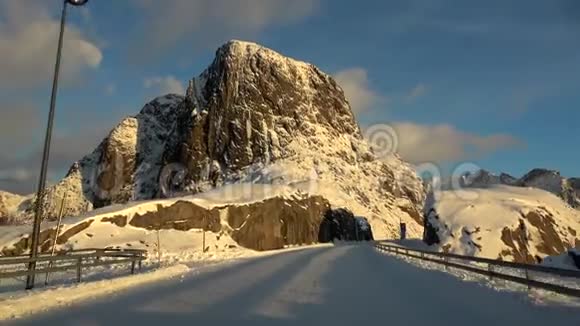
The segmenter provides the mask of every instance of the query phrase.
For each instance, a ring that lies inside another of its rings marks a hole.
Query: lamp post
[[[34,261],[38,254],[38,250],[40,230],[43,212],[43,205],[47,171],[50,149],[53,124],[55,112],[55,107],[61,59],[64,31],[66,19],[67,5],[80,6],[86,4],[89,0],[64,0],[62,9],[60,29],[57,52],[52,89],[47,127],[46,131],[40,175],[35,206],[35,215],[32,236],[30,256],[32,260],[29,264],[28,269],[29,273],[27,277],[26,289],[31,289],[34,287],[35,279],[36,261]]]

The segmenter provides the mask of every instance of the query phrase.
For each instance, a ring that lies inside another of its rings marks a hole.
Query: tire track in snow
[[[296,305],[316,304],[320,304],[324,302],[324,296],[327,291],[323,284],[323,280],[327,274],[331,272],[334,264],[338,258],[346,254],[352,248],[348,247],[337,247],[332,250],[326,251],[321,253],[315,257],[297,274],[277,291],[264,299],[253,311],[253,313],[274,318],[287,318],[291,316],[292,307]]]
[[[159,312],[167,313],[194,312],[206,312],[210,310],[216,310],[223,305],[230,306],[232,298],[245,297],[234,306],[238,307],[247,302],[256,289],[265,284],[275,283],[279,281],[283,282],[283,277],[298,273],[301,268],[322,251],[327,251],[331,248],[322,248],[302,251],[282,255],[278,255],[256,261],[252,263],[233,266],[221,273],[208,274],[201,278],[194,277],[184,280],[180,286],[180,290],[170,292],[139,308],[140,311],[152,313]],[[271,281],[272,277],[279,278]]]

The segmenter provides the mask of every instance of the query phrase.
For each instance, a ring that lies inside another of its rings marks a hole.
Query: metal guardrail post
[[[81,273],[82,259],[80,256],[77,260],[77,282],[80,283],[81,281]]]
[[[135,272],[136,261],[134,259],[131,264],[131,274],[134,274]]]
[[[526,267],[525,272],[525,274],[527,282],[528,282],[527,285],[528,291],[531,290],[531,286],[529,281],[530,281],[529,271]]]

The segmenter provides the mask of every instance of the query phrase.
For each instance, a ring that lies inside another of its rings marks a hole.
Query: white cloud
[[[24,1],[1,1],[0,6],[0,70],[0,87],[20,88],[33,87],[50,80],[53,73],[60,22],[49,15],[49,11],[42,2]],[[97,46],[83,36],[81,32],[69,23],[66,28],[63,48],[62,77],[65,83],[75,82],[85,69],[95,69],[100,65],[102,58],[102,52]]]
[[[193,46],[200,43],[212,43],[218,40],[223,41],[232,38],[243,38],[260,31],[268,26],[292,23],[310,15],[316,10],[319,0],[239,0],[235,1],[227,0],[132,0],[139,12],[138,17],[142,17],[142,21],[137,27],[138,32],[137,45],[133,44],[131,48],[138,52],[140,59],[144,55],[155,55],[167,50],[177,44],[189,44]]]
[[[521,142],[512,136],[503,134],[494,134],[482,136],[458,130],[453,126],[445,124],[430,126],[432,125],[424,125],[408,122],[402,122],[393,124],[398,136],[398,153],[406,160],[413,163],[440,162],[448,162],[466,159],[475,159],[502,149],[507,149],[522,146]]]
[[[369,81],[367,71],[362,68],[352,68],[340,71],[334,74],[334,78],[341,87],[345,93],[345,95],[351,106],[352,110],[356,113],[360,113],[366,111],[374,105],[384,102],[386,98],[375,92],[372,88]]]
[[[183,95],[185,94],[185,89],[182,83],[173,76],[167,76],[163,77],[153,77],[145,79],[144,83],[144,87],[150,89],[155,89],[156,92],[160,93],[156,95],[164,95],[169,93]]]
[[[425,95],[428,90],[428,88],[425,84],[421,83],[417,84],[414,88],[410,90],[405,99],[409,102],[411,102]]]

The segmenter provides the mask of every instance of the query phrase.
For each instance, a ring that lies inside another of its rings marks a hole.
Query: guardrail
[[[100,266],[123,264],[130,264],[130,270],[133,275],[137,266],[141,268],[142,261],[147,259],[147,251],[134,249],[82,249],[68,251],[57,255],[43,254],[33,259],[28,256],[6,256],[0,257],[0,279],[20,277],[25,277],[32,273],[37,274],[47,274],[45,284],[48,283],[48,276],[52,273],[72,270],[76,270],[76,281],[81,283],[82,277],[82,271],[84,268]],[[34,271],[27,271],[28,264],[35,261],[38,268]]]
[[[580,297],[580,288],[574,288],[532,279],[529,272],[537,272],[564,277],[577,279],[580,286],[580,271],[569,270],[538,265],[533,265],[496,260],[477,257],[465,256],[455,254],[407,248],[396,246],[382,242],[375,242],[374,246],[381,251],[389,252],[423,260],[441,264],[447,267],[452,267],[491,277],[505,280],[528,286],[528,290],[532,287],[543,289],[571,296]],[[504,267],[518,270],[524,273],[524,277],[502,273],[494,269],[494,267]],[[480,263],[487,264],[487,269],[479,268],[474,265],[461,264],[450,260],[458,260],[471,263]]]

